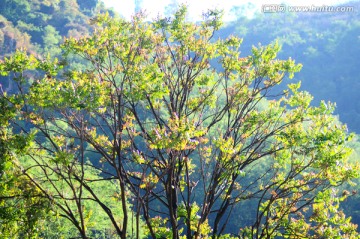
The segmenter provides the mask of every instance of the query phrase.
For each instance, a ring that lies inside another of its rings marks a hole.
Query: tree
[[[7,129],[8,121],[14,116],[15,110],[7,107],[7,103],[5,98],[0,98],[0,108],[2,113],[0,117],[0,177],[1,178],[0,185],[0,236],[8,238],[16,238],[18,237],[35,238],[37,234],[36,227],[38,226],[40,219],[44,218],[47,213],[49,206],[49,201],[42,198],[40,193],[36,186],[23,175],[18,164],[18,161],[15,156],[25,155],[28,149],[29,143],[31,139],[31,135],[24,136],[11,134],[13,133]]]
[[[351,150],[344,145],[351,137],[332,114],[333,105],[322,102],[319,107],[309,106],[312,98],[307,92],[299,92],[300,83],[289,84],[287,92],[278,91],[276,86],[287,77],[291,78],[302,67],[291,60],[277,60],[276,55],[281,47],[276,43],[266,46],[253,47],[252,55],[241,57],[239,50],[241,39],[232,36],[224,40],[212,38],[221,25],[221,12],[209,11],[201,24],[186,22],[186,8],[181,6],[172,19],[161,19],[146,23],[140,13],[130,21],[109,18],[105,13],[93,20],[98,26],[93,36],[76,39],[67,39],[64,44],[65,56],[74,55],[82,57],[87,63],[85,70],[63,68],[63,61],[40,60],[20,52],[2,62],[0,68],[2,73],[14,72],[19,91],[15,94],[2,93],[3,112],[13,112],[7,127],[16,135],[29,136],[29,147],[24,156],[17,155],[21,172],[54,207],[62,217],[70,221],[83,238],[89,238],[90,233],[99,229],[89,222],[87,202],[98,208],[120,238],[141,238],[142,227],[152,238],[231,238],[230,231],[237,238],[275,238],[280,236],[291,238],[336,238],[357,238],[356,227],[338,208],[338,204],[348,196],[337,192],[336,187],[356,177],[358,168],[346,160]],[[249,221],[230,229],[226,228],[235,211],[251,213]],[[42,70],[44,77],[37,79],[27,79],[27,72],[35,69]],[[111,191],[111,195],[98,190],[99,184]],[[115,205],[107,201],[109,197],[117,201]]]
[[[52,56],[58,55],[61,51],[61,50],[58,46],[61,40],[61,37],[53,26],[49,25],[44,28],[43,37],[42,36],[43,40],[44,51]]]

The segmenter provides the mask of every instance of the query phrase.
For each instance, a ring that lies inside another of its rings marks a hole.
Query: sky
[[[224,21],[234,20],[234,14],[230,11],[232,7],[246,5],[250,3],[250,1],[244,0],[103,0],[103,1],[107,7],[112,7],[121,15],[128,19],[135,13],[135,1],[141,2],[142,9],[146,9],[146,13],[150,19],[156,18],[158,15],[163,16],[166,10],[166,6],[172,3],[184,3],[188,6],[189,16],[190,20],[200,20],[202,12],[206,11],[208,9],[218,8],[224,10]],[[262,7],[266,4],[277,4],[284,3],[288,6],[333,6],[347,1],[345,0],[317,0],[315,4],[313,0],[253,0],[251,2],[255,11],[261,12]]]

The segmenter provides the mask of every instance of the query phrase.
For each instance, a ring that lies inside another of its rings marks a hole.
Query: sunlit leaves
[[[64,108],[69,107],[79,110],[84,109],[98,110],[101,111],[106,109],[106,105],[108,89],[107,88],[108,84],[101,82],[91,78],[91,74],[79,73],[73,72],[71,79],[67,79],[63,81],[59,81],[54,78],[46,77],[32,85],[30,89],[30,102],[38,107]]]
[[[151,148],[158,149],[172,149],[177,150],[194,149],[199,143],[203,143],[207,141],[207,139],[202,137],[207,133],[203,130],[196,129],[194,124],[195,123],[187,120],[180,120],[175,114],[174,117],[169,119],[168,125],[170,129],[162,128],[155,128],[151,133],[154,139],[150,146]]]
[[[166,223],[168,219],[158,216],[154,216],[156,217],[151,218],[151,224],[154,229],[154,231],[156,238],[171,238],[171,234],[172,235],[170,230],[167,226],[166,228]]]
[[[32,70],[36,68],[37,66],[37,59],[32,55],[28,55],[25,51],[17,50],[11,57],[7,58],[6,57],[3,63],[2,61],[1,68],[1,74],[4,75],[8,74],[10,72],[18,72],[20,73],[26,70]]]
[[[28,135],[20,134],[14,134],[10,129],[6,128],[4,123],[0,128],[0,215],[0,231],[3,236],[14,238],[21,234],[29,238],[36,238],[39,232],[38,227],[42,218],[47,214],[48,210],[49,202],[41,197],[41,191],[38,190],[35,185],[22,174],[24,169],[21,164],[20,158],[29,153],[31,149],[35,131]],[[4,114],[7,114],[4,109]],[[11,200],[15,198],[17,200]]]

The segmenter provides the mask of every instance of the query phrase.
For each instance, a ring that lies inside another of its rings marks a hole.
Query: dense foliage
[[[51,54],[52,56],[60,54],[59,44],[64,36],[72,36],[77,37],[87,35],[92,32],[92,28],[88,21],[97,14],[106,11],[102,2],[97,0],[34,0],[30,1],[24,0],[2,0],[0,7],[0,54],[5,55],[15,51],[15,49],[24,48],[33,53],[44,54]]]
[[[248,56],[240,55],[241,39],[233,36],[226,39],[212,39],[221,24],[219,11],[209,11],[202,23],[196,24],[185,21],[186,8],[181,6],[172,19],[160,19],[147,23],[139,13],[130,21],[110,18],[106,13],[92,20],[97,26],[94,35],[77,38],[70,38],[65,41],[63,59],[39,59],[20,50],[0,63],[0,73],[11,76],[18,90],[10,92],[1,89],[0,143],[2,155],[0,173],[0,204],[6,213],[1,218],[1,234],[17,237],[56,237],[59,232],[65,237],[98,238],[110,237],[141,238],[146,235],[155,238],[275,238],[279,237],[298,238],[358,238],[356,227],[339,208],[339,204],[350,194],[338,191],[337,187],[357,176],[357,166],[348,160],[351,150],[347,145],[351,136],[333,114],[333,104],[323,102],[317,107],[310,105],[312,98],[310,93],[299,91],[300,83],[289,84],[285,92],[277,87],[301,69],[292,59],[280,60],[276,58],[281,47],[276,43],[253,48]],[[82,69],[65,65],[67,57],[81,57],[86,63]],[[59,223],[42,220],[46,218],[63,218]],[[211,65],[212,61],[218,62],[218,68]],[[65,223],[69,226],[65,229],[61,228]]]
[[[239,15],[239,19],[220,31],[219,36],[223,37],[227,35],[234,34],[245,39],[241,50],[246,54],[250,52],[252,45],[257,45],[259,41],[264,44],[268,44],[276,39],[281,43],[283,47],[279,57],[284,58],[292,57],[303,64],[303,70],[297,74],[296,79],[302,80],[302,88],[310,92],[315,98],[314,102],[317,104],[322,100],[335,102],[337,106],[335,113],[339,114],[341,121],[347,124],[350,131],[360,132],[360,108],[358,102],[360,102],[358,91],[359,87],[360,43],[360,16],[359,14],[360,4],[358,0],[353,2],[344,3],[345,6],[352,6],[355,11],[334,13],[330,12],[302,12],[296,14],[287,12],[279,13],[258,14],[252,19],[248,19]]]

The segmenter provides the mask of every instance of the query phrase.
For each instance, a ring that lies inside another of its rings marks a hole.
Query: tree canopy
[[[276,54],[281,50],[278,43],[253,48],[249,56],[240,55],[241,38],[231,36],[224,40],[213,38],[221,26],[221,12],[211,11],[204,15],[204,21],[198,24],[186,21],[186,7],[181,6],[173,17],[146,22],[142,14],[137,14],[131,21],[100,15],[92,20],[97,26],[94,34],[80,38],[67,38],[63,44],[64,54],[62,59],[39,59],[22,51],[18,51],[0,63],[0,72],[4,75],[10,74],[18,89],[14,93],[1,90],[0,107],[0,148],[2,155],[0,163],[0,205],[7,210],[7,222],[0,216],[1,230],[6,235],[22,235],[43,236],[39,227],[57,227],[41,220],[45,217],[60,218],[71,226],[72,233],[82,238],[102,238],[106,236],[125,238],[228,238],[358,238],[356,228],[338,207],[349,194],[337,191],[337,187],[357,176],[358,166],[347,161],[351,150],[346,146],[352,137],[332,113],[335,107],[330,103],[321,102],[317,107],[311,105],[312,96],[308,92],[299,91],[300,83],[289,84],[286,91],[277,88],[302,68],[291,59],[279,61]],[[86,62],[82,69],[66,64],[66,58],[74,56],[80,57]],[[23,217],[22,221],[13,220],[17,213]],[[14,225],[29,230],[19,232]],[[212,62],[218,62],[219,67],[214,67]],[[228,228],[229,223],[237,228]]]

